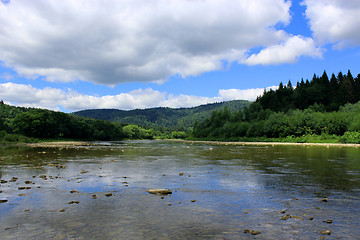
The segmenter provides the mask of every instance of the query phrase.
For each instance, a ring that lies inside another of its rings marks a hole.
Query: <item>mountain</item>
[[[162,107],[146,109],[139,109],[124,111],[126,110],[108,109],[96,109],[73,112],[74,115],[88,118],[106,120],[128,124],[132,124],[149,127],[169,127],[177,129],[185,129],[193,126],[195,121],[201,121],[206,118],[209,117],[214,110],[219,110],[227,107],[231,112],[241,110],[245,107],[249,106],[251,102],[244,100],[233,100],[235,101],[230,101],[208,104],[190,108],[168,108]]]

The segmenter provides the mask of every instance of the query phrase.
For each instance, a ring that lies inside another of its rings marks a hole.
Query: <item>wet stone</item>
[[[96,193],[95,195],[94,193],[92,196],[93,199],[96,199],[97,197]]]
[[[79,201],[71,201],[67,204],[79,204]]]
[[[3,184],[8,182],[5,180],[0,180],[2,181],[0,183]]]
[[[181,172],[180,171],[179,176],[183,176],[184,174],[185,173]]]
[[[112,196],[112,193],[106,193],[105,196],[108,197]]]
[[[75,190],[71,190],[70,193],[77,193],[79,192]]]
[[[327,224],[332,224],[333,222],[333,220],[331,219],[329,219],[327,220],[326,221]]]
[[[26,182],[25,180],[25,184],[32,184],[32,181],[27,180]]]
[[[12,179],[8,181],[11,182],[15,182],[19,179],[16,177],[12,177]]]
[[[244,233],[249,233],[253,235],[257,235],[261,233],[261,231],[258,231],[246,229],[245,228]]]
[[[9,201],[5,199],[0,199],[0,203],[5,203]]]
[[[322,230],[320,233],[324,235],[330,235],[331,233],[331,231],[329,230]]]
[[[321,199],[322,202],[328,202],[328,199],[326,198]]]
[[[169,189],[151,188],[153,189],[151,189],[145,190],[149,193],[154,194],[172,194],[172,191]]]
[[[299,216],[290,215],[290,218],[299,219],[300,220],[304,220],[304,218]]]

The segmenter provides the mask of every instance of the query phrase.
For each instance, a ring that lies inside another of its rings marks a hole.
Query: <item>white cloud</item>
[[[89,81],[100,84],[113,85],[124,82],[143,81],[165,81],[170,76],[177,74],[185,77],[223,68],[223,61],[231,62],[243,59],[247,50],[255,47],[272,45],[287,39],[287,34],[273,27],[281,22],[284,26],[290,22],[289,8],[292,2],[283,0],[166,0],[121,0],[76,0],[39,0],[35,1],[21,0],[14,0],[7,4],[0,3],[0,59],[6,66],[11,67],[20,74],[29,78],[45,76],[48,81],[60,81],[67,82],[77,80]]]
[[[243,100],[245,99],[251,101],[255,101],[257,97],[263,94],[264,92],[264,88],[256,88],[252,89],[248,89],[244,90],[238,89],[223,89],[219,90],[219,93],[220,97],[223,101],[232,100]],[[265,88],[268,92],[270,89],[275,90],[279,87],[276,86],[274,86]]]
[[[28,107],[36,107],[54,110],[59,110],[74,111],[88,109],[95,109],[110,108],[128,110],[138,108],[167,107],[177,108],[182,107],[192,107],[204,104],[232,100],[248,100],[253,101],[258,96],[262,94],[264,90],[260,88],[243,90],[237,89],[225,89],[219,90],[218,96],[211,97],[207,97],[184,95],[175,95],[151,89],[140,89],[116,95],[96,96],[81,94],[70,89],[66,91],[53,88],[38,89],[30,85],[18,84],[9,82],[0,84],[0,96],[6,103]],[[272,89],[276,89],[275,85]]]
[[[322,50],[315,45],[313,39],[305,37],[297,36],[292,36],[283,43],[271,46],[262,50],[257,54],[253,54],[242,62],[249,65],[255,65],[260,64],[265,65],[276,64],[293,63],[297,61],[300,56],[322,57]]]
[[[326,43],[334,43],[336,48],[360,44],[360,33],[358,29],[360,25],[360,0],[334,0],[330,1],[326,0],[304,0],[302,4],[307,5],[306,16],[309,20],[311,28],[316,39],[323,44]]]

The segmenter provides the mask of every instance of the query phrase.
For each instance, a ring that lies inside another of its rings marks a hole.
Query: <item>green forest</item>
[[[277,90],[264,91],[263,95],[259,97],[249,106],[240,111],[231,112],[225,108],[222,110],[214,111],[210,117],[200,122],[196,122],[193,131],[193,136],[195,139],[247,141],[270,141],[309,142],[331,142],[360,143],[360,73],[355,79],[349,70],[346,76],[340,72],[337,76],[333,75],[329,78],[325,71],[321,77],[314,75],[311,81],[305,80],[299,81],[294,89],[290,81],[285,87],[281,82]]]
[[[225,106],[233,111],[242,109],[251,103],[247,101],[232,101],[220,103],[209,104],[191,108],[172,109],[170,108],[157,108],[140,110],[124,111],[112,109],[88,110],[70,114],[42,109],[18,107],[8,105],[0,100],[0,141],[5,142],[27,142],[36,141],[40,139],[45,140],[111,140],[134,139],[151,139],[186,138],[190,136],[194,122],[193,119],[204,119],[210,116],[213,110],[217,109],[221,109]]]
[[[65,113],[41,109],[31,108],[16,107],[5,104],[1,100],[0,105],[0,139],[7,142],[30,141],[35,141],[35,139],[79,139],[92,140],[119,140],[125,137],[122,124],[109,122],[110,121],[97,120],[82,118],[70,115]]]
[[[126,124],[131,124],[141,126],[148,128],[167,128],[173,131],[184,131],[188,132],[191,131],[195,120],[201,121],[210,116],[213,111],[222,109],[226,107],[231,111],[237,111],[249,106],[251,102],[244,100],[234,100],[225,102],[207,104],[189,108],[168,108],[163,107],[146,109],[138,109],[126,111],[115,109],[98,109],[84,110],[72,113],[74,115],[88,118],[106,120],[114,122],[120,122]]]
[[[290,81],[285,85],[281,82],[276,90],[266,91],[253,102],[243,101],[238,100],[204,105],[192,108],[183,108],[177,109],[165,108],[139,109],[128,111],[112,109],[86,110],[70,114],[42,109],[10,106],[0,100],[0,142],[29,142],[41,139],[54,140],[65,139],[86,140],[158,139],[166,139],[173,138],[230,141],[275,141],[298,142],[327,142],[360,143],[360,73],[354,78],[349,70],[346,75],[342,73],[334,74],[329,78],[325,71],[321,76],[314,75],[311,80],[297,82],[295,88]]]

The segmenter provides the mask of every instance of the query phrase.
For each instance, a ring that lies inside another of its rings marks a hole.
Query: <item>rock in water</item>
[[[153,188],[149,189],[148,188],[147,192],[153,194],[172,194],[172,191],[169,189],[168,189]]]
[[[324,235],[330,235],[331,233],[331,231],[329,230],[322,230],[320,233]]]

